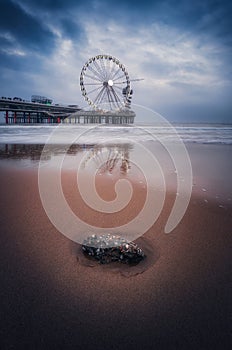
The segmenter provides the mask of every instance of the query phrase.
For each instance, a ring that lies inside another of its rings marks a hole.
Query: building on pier
[[[47,105],[51,105],[53,101],[51,100],[53,99],[50,99],[44,96],[36,95],[32,95],[31,98],[31,102],[36,103],[44,104]]]

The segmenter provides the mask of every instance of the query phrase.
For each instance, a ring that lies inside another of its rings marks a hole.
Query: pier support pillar
[[[8,113],[10,112],[6,111],[6,124],[10,123],[9,122],[9,117]]]

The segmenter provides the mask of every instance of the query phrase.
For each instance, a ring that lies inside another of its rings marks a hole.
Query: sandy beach
[[[88,267],[79,262],[77,258],[78,245],[68,239],[57,230],[48,219],[41,202],[38,189],[38,169],[2,165],[0,175],[1,202],[0,206],[1,220],[0,250],[1,278],[0,296],[1,308],[0,340],[2,349],[130,349],[231,349],[231,253],[232,239],[231,235],[232,221],[231,185],[229,178],[231,165],[228,161],[231,148],[223,146],[210,146],[193,145],[188,147],[193,168],[193,191],[189,206],[182,220],[171,234],[164,234],[164,227],[175,198],[175,192],[167,193],[163,210],[156,223],[146,232],[145,237],[155,249],[155,258],[148,257],[148,265],[144,272],[127,277],[107,266]],[[65,171],[63,175],[63,186],[67,199],[74,210],[78,208],[78,197],[73,191],[72,172]],[[144,201],[144,192],[137,186],[134,210]],[[110,193],[100,185],[101,195],[107,197]],[[120,218],[125,221],[125,214]],[[86,208],[82,208],[84,216]]]

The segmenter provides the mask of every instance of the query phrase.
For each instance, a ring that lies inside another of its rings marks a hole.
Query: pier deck
[[[132,110],[114,111],[107,112],[101,111],[85,111],[75,105],[69,106],[53,105],[49,105],[38,103],[21,101],[17,101],[6,99],[0,99],[0,111],[5,113],[5,120],[6,124],[42,124],[59,123],[90,124],[130,124],[134,123],[135,114]]]
[[[5,113],[5,120],[6,124],[14,124],[37,123],[59,123],[72,114],[80,110],[81,109],[77,106],[49,105],[31,102],[20,101],[16,101],[8,99],[0,99],[0,111]]]

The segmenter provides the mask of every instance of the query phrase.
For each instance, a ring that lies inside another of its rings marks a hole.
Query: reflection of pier
[[[22,159],[39,160],[43,149],[44,145],[38,144],[31,145],[23,144],[0,144],[0,159]]]
[[[38,162],[40,159],[42,152],[43,152],[43,155],[42,160],[48,160],[55,156],[66,154],[70,156],[74,156],[79,153],[87,151],[89,155],[83,164],[83,166],[87,166],[88,161],[92,158],[95,162],[97,167],[102,173],[107,171],[112,172],[115,168],[119,166],[122,173],[126,173],[130,167],[129,160],[129,153],[133,146],[130,144],[109,144],[105,145],[83,144],[73,144],[67,149],[66,145],[58,144],[50,144],[46,152],[43,151],[44,148],[44,144],[0,144],[0,159],[27,159]]]
[[[0,159],[28,159],[37,161],[40,160],[41,155],[43,151],[44,144],[0,144]],[[50,159],[52,155],[58,155],[66,153],[69,155],[75,155],[80,152],[91,149],[95,146],[93,145],[87,144],[74,144],[70,146],[68,150],[66,150],[66,145],[58,144],[52,144],[48,146],[47,159]],[[43,154],[43,159],[45,159],[45,154]]]

